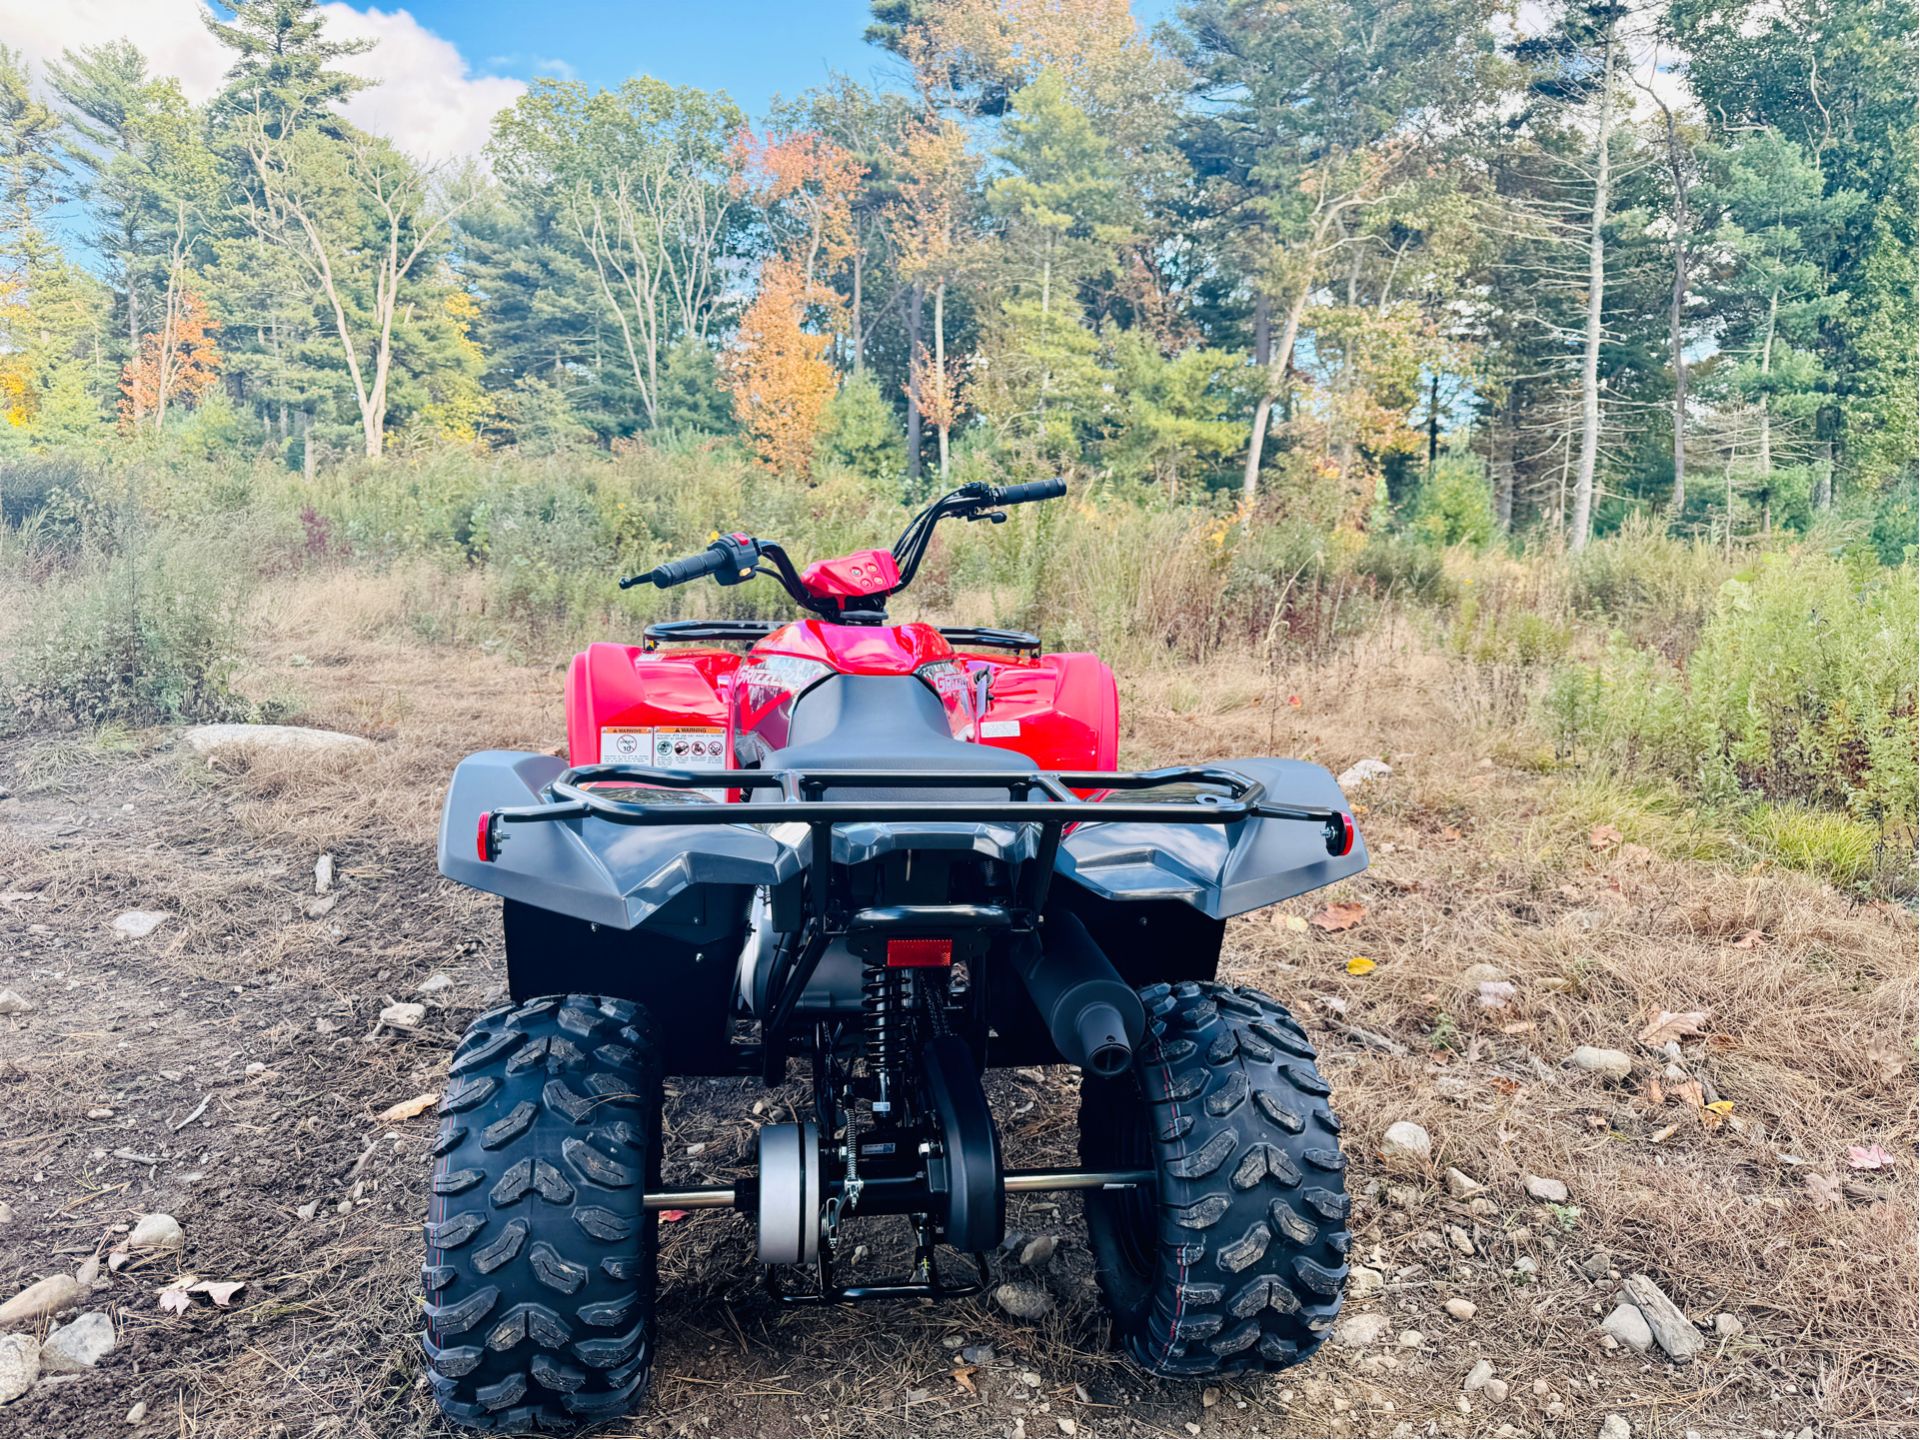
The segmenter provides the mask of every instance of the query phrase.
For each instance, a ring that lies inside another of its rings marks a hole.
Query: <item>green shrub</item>
[[[1491,488],[1482,462],[1476,455],[1451,453],[1438,457],[1432,475],[1419,486],[1408,528],[1412,534],[1430,546],[1448,546],[1465,543],[1479,549],[1491,543],[1498,530]]]
[[[906,475],[906,449],[899,422],[869,372],[847,377],[827,407],[820,447],[820,458],[829,464],[838,465],[867,480],[902,486]]]
[[[1747,834],[1752,842],[1787,865],[1808,872],[1842,886],[1860,886],[1872,876],[1880,837],[1876,828],[1842,814],[1793,806],[1761,805],[1748,817]]]
[[[95,725],[110,721],[140,724],[184,720],[219,720],[246,714],[248,707],[230,688],[240,640],[240,611],[245,595],[244,570],[198,535],[141,537],[112,551],[94,551],[39,591],[33,612],[18,632],[0,678],[6,709],[19,719]]]
[[[1614,535],[1595,541],[1567,560],[1571,604],[1579,615],[1608,622],[1625,632],[1638,645],[1655,647],[1676,663],[1685,662],[1713,610],[1722,585],[1734,570],[1719,549],[1704,540],[1684,540],[1669,535],[1663,525],[1650,517],[1634,516]]]

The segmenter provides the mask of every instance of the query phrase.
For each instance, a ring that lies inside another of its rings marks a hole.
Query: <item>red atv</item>
[[[1030,633],[889,622],[884,603],[911,582],[940,520],[1002,521],[1006,506],[1062,496],[1062,482],[956,489],[921,512],[894,545],[796,569],[778,544],[736,534],[627,582],[671,586],[708,575],[729,587],[770,571],[810,617],[788,623],[681,621],[648,626],[641,647],[596,643],[574,659],[567,683],[568,756],[484,751],[459,763],[445,806],[438,863],[448,878],[503,897],[510,1003],[476,1018],[451,1060],[426,1230],[424,1352],[435,1397],[452,1420],[489,1430],[582,1425],[637,1406],[652,1362],[657,1211],[728,1207],[752,1216],[772,1298],[782,1304],[975,1294],[987,1284],[1010,1192],[1078,1190],[1118,1343],[1158,1376],[1195,1377],[1296,1364],[1325,1338],[1339,1306],[1349,1240],[1338,1125],[1304,1031],[1271,996],[1215,982],[1225,920],[1356,874],[1367,860],[1341,791],[1323,768],[1274,758],[1117,773],[1117,694],[1111,671],[1091,654],[1047,653]],[[662,1188],[662,1075],[755,1076],[779,1085],[798,1057],[811,1077],[813,1117],[758,1129],[758,1176],[740,1187]],[[1052,1063],[1082,1070],[1079,1156],[1036,1171],[1004,1165],[982,1068]],[[907,1274],[851,1284],[838,1268],[853,1220],[903,1215],[915,1239]]]

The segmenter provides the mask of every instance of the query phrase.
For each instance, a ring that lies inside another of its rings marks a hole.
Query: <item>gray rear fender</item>
[[[806,862],[809,844],[803,832],[794,845],[747,825],[624,825],[591,816],[570,820],[500,826],[499,858],[485,862],[478,857],[475,835],[482,812],[545,803],[544,788],[568,767],[552,755],[510,751],[482,751],[467,757],[456,768],[443,811],[438,852],[439,871],[453,881],[543,910],[620,930],[631,930],[653,920],[684,892],[720,886],[742,909],[753,888],[797,882]],[[714,916],[701,927],[733,928],[738,918]],[[675,906],[671,919],[684,924],[686,906]]]
[[[1350,853],[1340,857],[1329,856],[1320,827],[1298,821],[1258,818],[1229,826],[1082,822],[1062,842],[1056,870],[1096,897],[1115,902],[1178,900],[1219,921],[1334,884],[1367,868],[1369,853],[1357,833]],[[1262,783],[1269,801],[1349,811],[1350,805],[1333,776],[1323,767],[1295,760],[1252,758],[1217,762]]]

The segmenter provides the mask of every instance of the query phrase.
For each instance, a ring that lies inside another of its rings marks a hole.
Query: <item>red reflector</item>
[[[492,862],[496,857],[492,832],[493,813],[489,811],[482,811],[478,818],[476,837],[476,850],[479,859],[484,862]]]
[[[920,968],[949,967],[952,962],[952,940],[927,938],[893,938],[888,940],[886,965],[890,968]]]
[[[1337,812],[1329,828],[1329,852],[1336,857],[1343,857],[1351,853],[1355,841],[1356,833],[1355,823],[1351,814],[1344,812]]]

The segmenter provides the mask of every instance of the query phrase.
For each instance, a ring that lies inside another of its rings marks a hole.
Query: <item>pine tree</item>
[[[232,19],[222,20],[209,10],[201,18],[215,39],[234,54],[222,92],[213,104],[216,123],[224,127],[252,115],[267,137],[276,142],[311,124],[337,139],[344,134],[338,106],[371,82],[334,66],[335,62],[368,52],[375,42],[365,39],[342,41],[327,37],[319,0],[231,0]]]

